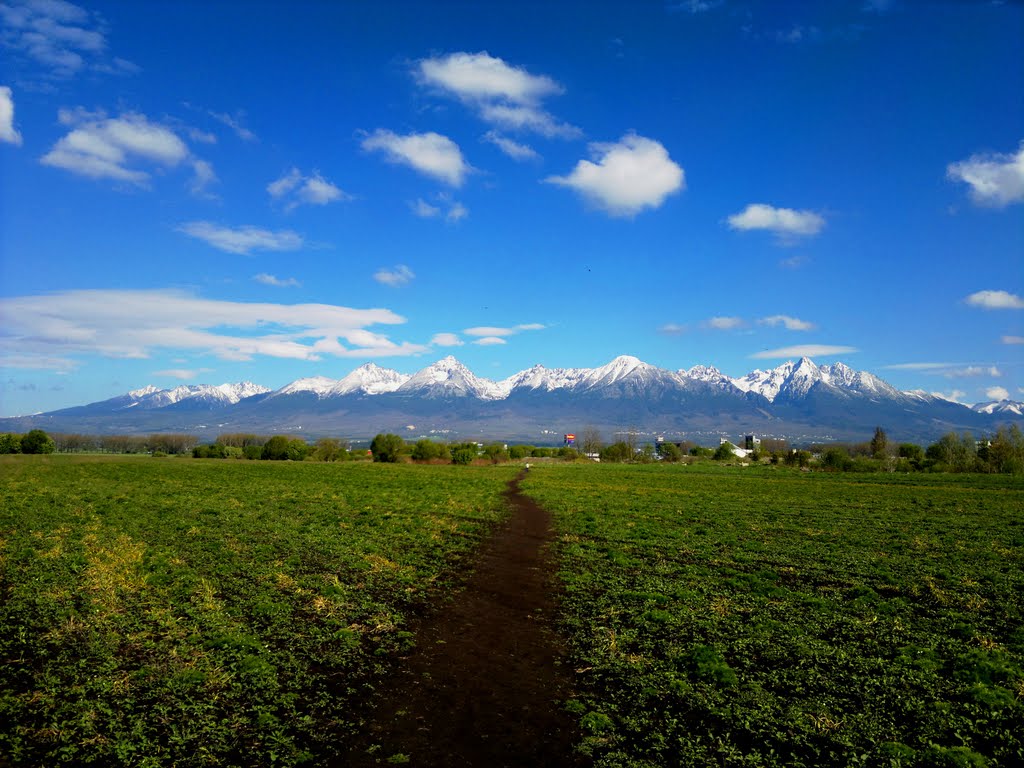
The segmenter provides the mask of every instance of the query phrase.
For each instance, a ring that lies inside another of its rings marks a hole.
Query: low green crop
[[[561,618],[581,690],[573,705],[584,735],[582,747],[601,766],[1006,766],[1024,763],[1024,482],[1006,477],[810,475],[787,469],[733,469],[713,467],[571,465],[535,470],[523,483],[524,490],[555,513],[563,593]]]
[[[358,725],[361,705],[396,655],[411,648],[410,621],[462,578],[460,571],[488,526],[503,514],[502,491],[515,470],[501,467],[424,467],[354,463],[152,461],[148,459],[14,456],[0,460],[0,763],[12,766],[64,765],[143,766],[193,765],[274,766],[316,765],[335,760]]]

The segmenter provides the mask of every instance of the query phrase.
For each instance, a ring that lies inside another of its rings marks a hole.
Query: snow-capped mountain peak
[[[301,378],[292,382],[277,390],[273,394],[274,397],[285,395],[303,394],[304,393],[312,394],[320,398],[328,396],[332,390],[338,383],[338,381],[324,376],[316,376],[312,377]]]
[[[330,393],[336,396],[357,392],[372,395],[395,391],[411,377],[406,374],[402,374],[390,369],[385,369],[373,363],[366,363],[351,372],[337,382]]]

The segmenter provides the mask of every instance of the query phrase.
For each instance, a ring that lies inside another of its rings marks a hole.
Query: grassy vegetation
[[[284,766],[329,761],[355,726],[359,704],[396,651],[411,644],[410,620],[450,587],[487,525],[502,515],[501,493],[514,468],[201,461],[139,457],[51,456],[0,456],[0,762],[18,766],[95,764],[105,766],[233,765]]]
[[[706,464],[692,467],[580,465],[544,467],[531,472],[523,489],[555,513],[565,594],[562,619],[583,693],[567,705],[580,716],[587,749],[601,766],[1014,766],[1024,764],[1024,487],[1021,478],[985,476],[808,474],[781,468],[727,469]]]

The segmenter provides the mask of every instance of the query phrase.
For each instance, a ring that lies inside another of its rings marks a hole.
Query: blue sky
[[[342,376],[367,360],[408,373],[452,353],[482,377],[503,378],[531,365],[594,368],[623,353],[671,370],[711,363],[733,377],[807,354],[820,363],[840,360],[906,389],[925,389],[968,403],[1024,396],[1024,8],[1019,2],[753,2],[701,0],[661,3],[467,3],[67,2],[4,0],[0,13],[0,415],[31,413],[99,400],[142,386],[251,380],[275,388],[306,375]]]

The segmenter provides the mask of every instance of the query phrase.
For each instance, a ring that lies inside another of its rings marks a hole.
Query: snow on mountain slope
[[[975,412],[991,415],[998,414],[1002,414],[1020,416],[1024,416],[1024,402],[1008,400],[1002,400],[975,404],[972,408]]]
[[[338,380],[320,375],[298,379],[271,393],[272,398],[300,394],[313,395],[318,399],[356,395],[377,396],[392,393],[430,397],[467,397],[487,401],[507,399],[513,392],[607,393],[616,397],[642,397],[646,393],[708,385],[726,392],[754,392],[773,402],[780,398],[788,402],[802,401],[817,384],[840,396],[863,396],[870,399],[929,400],[933,397],[924,393],[902,393],[871,373],[855,370],[842,363],[819,366],[806,357],[784,363],[770,370],[755,370],[740,378],[731,378],[712,366],[704,365],[673,371],[652,366],[632,356],[622,355],[597,368],[547,368],[539,364],[499,381],[479,377],[451,355],[409,375],[368,362]],[[185,385],[162,391],[152,385],[113,399],[118,408],[160,408],[190,399],[198,404],[227,405],[270,390],[247,381],[235,384],[209,385]],[[982,413],[1004,412],[1020,415],[1017,404],[984,403],[974,409]]]
[[[399,373],[391,369],[385,369],[373,363],[368,363],[357,368],[337,382],[329,394],[339,396],[357,392],[373,395],[394,391],[410,379],[410,375]]]
[[[492,400],[503,399],[507,394],[497,382],[476,376],[460,362],[451,355],[423,369],[410,377],[393,391],[402,394],[419,394],[426,397],[475,397],[482,400]]]

